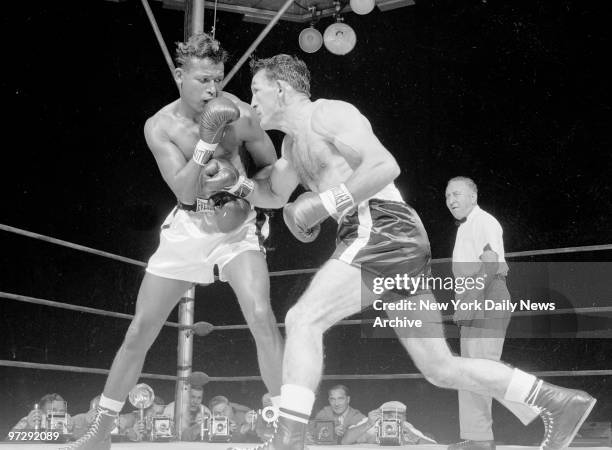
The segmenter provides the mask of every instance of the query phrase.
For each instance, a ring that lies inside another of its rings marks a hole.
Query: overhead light
[[[344,55],[350,52],[354,47],[356,43],[356,35],[353,29],[348,25],[344,23],[340,12],[341,8],[339,0],[335,0],[334,3],[335,11],[334,15],[336,22],[327,27],[323,36],[324,46],[332,53],[338,55]]]
[[[374,0],[350,0],[350,6],[353,12],[360,15],[364,15],[370,13],[374,8],[376,4]]]
[[[323,39],[325,47],[332,53],[338,55],[344,55],[350,52],[354,47],[356,43],[356,35],[353,29],[347,24],[340,22],[336,22],[327,27],[324,33]]]
[[[323,43],[323,38],[320,32],[315,28],[311,24],[311,26],[302,30],[299,35],[299,45],[302,50],[307,53],[314,53],[318,51],[321,47]]]
[[[314,26],[318,19],[319,14],[314,6],[308,8],[311,15],[311,19],[310,26],[301,31],[298,39],[300,48],[307,53],[314,53],[320,49],[323,43],[323,38],[321,34]]]

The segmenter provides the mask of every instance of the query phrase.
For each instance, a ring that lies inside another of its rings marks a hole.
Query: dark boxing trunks
[[[431,272],[431,252],[427,233],[416,211],[403,202],[375,199],[359,204],[357,209],[343,217],[338,227],[336,242],[336,249],[332,257],[360,268],[365,282],[369,284],[367,278],[406,276],[414,278],[430,276]],[[428,290],[419,290],[412,295],[418,295],[431,292]]]

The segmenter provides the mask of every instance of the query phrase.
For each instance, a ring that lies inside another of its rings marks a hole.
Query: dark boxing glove
[[[214,206],[214,213],[217,225],[220,232],[225,233],[231,232],[241,226],[247,219],[251,210],[249,202],[243,199],[226,192],[219,192],[210,196],[210,200]]]
[[[198,164],[203,166],[211,159],[218,144],[222,139],[226,126],[240,117],[240,112],[237,106],[230,100],[224,97],[219,97],[209,101],[205,106],[199,121],[199,131],[200,139],[196,145],[193,155],[193,160]]]

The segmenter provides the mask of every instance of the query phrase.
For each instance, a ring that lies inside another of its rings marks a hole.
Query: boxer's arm
[[[257,176],[253,179],[254,183],[254,190],[246,199],[255,206],[263,208],[275,209],[283,207],[288,201],[291,194],[299,184],[299,177],[288,161],[284,158],[280,158],[274,164],[271,169],[265,169],[259,172]],[[264,177],[264,172],[269,172],[268,176]]]
[[[341,155],[345,157],[354,170],[353,174],[344,183],[348,191],[352,196],[355,203],[359,203],[377,193],[394,180],[400,173],[400,169],[395,159],[376,137],[369,122],[355,107],[348,103],[339,101],[326,101],[317,107],[313,113],[311,123],[313,130],[334,145]]]
[[[171,140],[166,131],[165,125],[163,117],[153,117],[146,121],[144,129],[146,141],[155,158],[160,171],[164,180],[180,202],[190,204],[194,203],[196,196],[197,182],[202,166],[191,159],[187,161],[184,155],[181,151]]]

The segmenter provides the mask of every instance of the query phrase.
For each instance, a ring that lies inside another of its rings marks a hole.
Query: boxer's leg
[[[317,387],[322,373],[323,355],[323,346],[322,339],[323,333],[338,321],[362,310],[362,286],[360,269],[335,259],[331,259],[317,272],[308,288],[293,307],[288,312],[285,320],[287,339],[283,365],[283,384],[290,384],[302,386],[313,392]],[[369,296],[374,297],[363,284],[364,292]]]
[[[337,260],[333,259],[325,263],[315,276],[306,291],[288,313],[285,320],[286,330],[286,344],[283,365],[283,385],[281,389],[280,410],[280,418],[278,424],[278,433],[273,442],[274,449],[287,449],[298,450],[304,447],[305,428],[312,410],[314,399],[314,393],[321,377],[323,361],[323,333],[338,321],[361,310],[362,306],[361,297],[362,286],[360,269]],[[364,284],[363,289],[369,294]]]
[[[457,357],[452,355],[443,337],[441,319],[439,311],[430,311],[421,309],[413,313],[412,317],[422,319],[424,328],[396,329],[402,343],[423,375],[432,383],[440,387],[472,391],[514,402],[527,404],[538,408],[545,422],[545,438],[541,445],[544,450],[558,449],[567,447],[590,412],[596,401],[585,392],[567,389],[549,384],[537,379],[531,375],[497,361]],[[388,311],[389,318],[398,317],[403,311]],[[429,294],[426,298],[433,301],[433,296]]]
[[[135,315],[126,333],[123,343],[115,357],[103,393],[104,397],[120,402],[124,401],[129,391],[136,383],[142,370],[146,354],[158,335],[169,314],[192,283],[160,277],[147,272],[141,284],[137,299]]]
[[[269,275],[266,261],[264,256],[261,252],[251,250],[240,253],[229,261],[223,268],[223,274],[235,292],[246,321],[255,340],[260,371],[265,385],[272,396],[278,396],[280,392],[282,373],[283,342],[270,302],[270,290]]]
[[[159,277],[147,272],[141,284],[136,304],[136,311],[122,344],[114,359],[99,405],[96,417],[86,433],[68,447],[69,449],[90,450],[109,450],[111,445],[109,435],[115,424],[115,420],[122,407],[129,390],[136,384],[142,370],[146,353],[156,338],[167,317],[180,298],[192,283]]]

